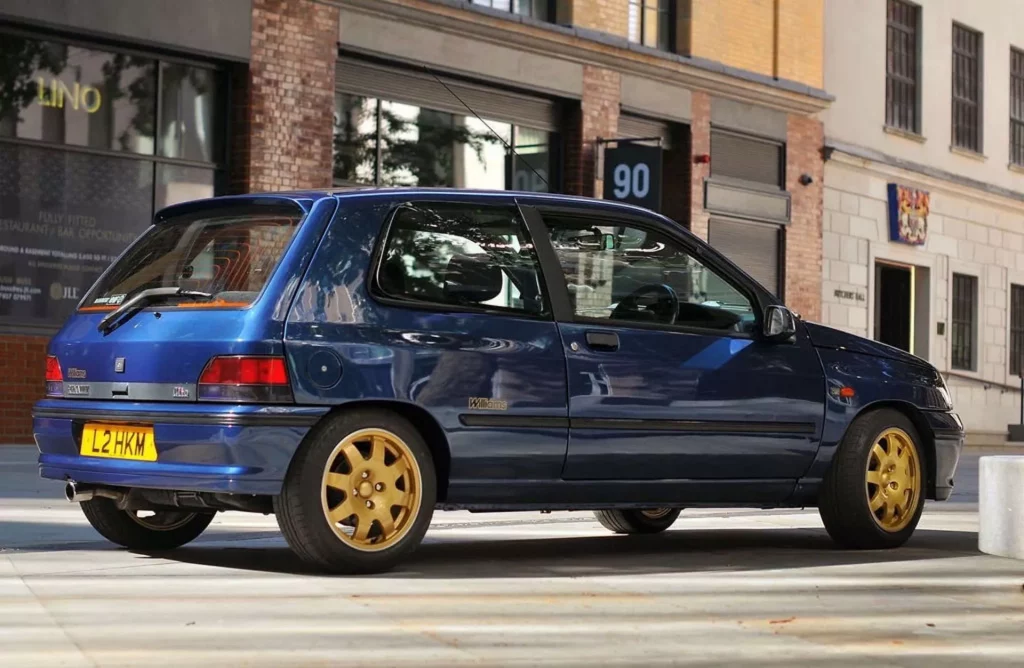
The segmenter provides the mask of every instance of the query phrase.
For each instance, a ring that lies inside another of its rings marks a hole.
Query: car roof
[[[432,197],[452,201],[463,199],[480,200],[490,198],[513,199],[534,205],[563,206],[568,205],[593,210],[600,210],[652,217],[668,221],[665,217],[646,208],[624,203],[582,196],[531,192],[527,191],[456,188],[384,187],[354,186],[320,189],[287,190],[236,195],[228,195],[190,201],[165,207],[157,212],[157,221],[195,212],[204,208],[240,204],[256,204],[289,201],[299,204],[307,212],[316,201],[327,198],[334,198],[340,201],[352,199],[377,198],[395,199]]]

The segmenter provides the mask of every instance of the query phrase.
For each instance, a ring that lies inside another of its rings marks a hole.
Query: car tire
[[[615,533],[624,534],[651,534],[661,532],[669,528],[676,520],[681,513],[681,509],[659,508],[658,509],[640,510],[632,509],[595,511],[595,516],[604,527]]]
[[[280,494],[274,498],[274,508],[278,523],[288,544],[304,563],[318,570],[344,574],[384,573],[412,554],[421,542],[431,520],[436,502],[437,481],[431,453],[421,434],[409,421],[389,410],[361,409],[334,415],[312,432],[295,455]]]
[[[111,498],[94,498],[80,503],[82,511],[91,525],[106,539],[131,550],[144,551],[159,551],[175,549],[192,541],[202,534],[212,521],[216,513],[206,512],[172,511],[156,511],[152,517],[139,517],[132,511],[121,510]]]
[[[819,496],[819,512],[828,534],[840,546],[851,549],[891,549],[903,545],[913,533],[920,519],[927,487],[925,452],[915,426],[904,414],[892,409],[879,409],[857,418],[849,427],[835,454],[831,465],[823,480]]]

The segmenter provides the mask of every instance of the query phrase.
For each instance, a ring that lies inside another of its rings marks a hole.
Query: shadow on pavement
[[[978,554],[976,532],[919,530],[904,548],[885,551],[847,551],[836,548],[823,530],[745,529],[741,530],[677,530],[654,536],[622,536],[492,540],[429,540],[387,576],[420,579],[563,577],[698,572],[730,572],[785,569],[835,565],[872,564],[969,556]],[[223,568],[268,572],[316,575],[285,547],[204,547],[194,546],[158,555],[179,562]]]

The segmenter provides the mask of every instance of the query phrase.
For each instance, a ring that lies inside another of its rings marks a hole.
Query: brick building
[[[30,441],[30,406],[40,393],[45,344],[104,266],[145,228],[155,209],[179,201],[220,193],[365,184],[447,186],[554,191],[639,200],[674,218],[719,248],[808,319],[818,319],[821,307],[822,126],[814,116],[830,104],[823,87],[824,0],[222,0],[138,4],[127,0],[97,0],[69,5],[12,0],[0,7],[0,48],[11,71],[0,73],[0,365],[7,381],[0,388],[0,442]],[[643,180],[619,148],[646,147]]]

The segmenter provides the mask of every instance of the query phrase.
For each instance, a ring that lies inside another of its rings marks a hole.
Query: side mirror
[[[796,334],[796,324],[795,317],[789,309],[783,306],[777,305],[770,305],[765,308],[763,334],[764,338],[770,341],[783,341],[791,339]]]

